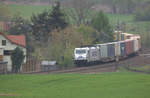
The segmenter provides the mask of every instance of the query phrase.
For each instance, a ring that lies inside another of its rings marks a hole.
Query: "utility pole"
[[[63,47],[63,51],[62,60],[64,60],[64,53],[66,48],[66,44],[64,36],[64,31],[62,31],[62,35]]]
[[[126,32],[126,23],[124,22],[122,22],[122,31],[125,32]]]
[[[116,27],[117,31],[120,31],[120,21],[118,19]]]
[[[118,53],[116,57],[115,59],[116,63],[115,61],[115,70],[117,71],[118,70],[119,62],[119,58]],[[117,30],[117,33],[121,33],[120,32],[120,24],[119,19],[116,26]],[[118,52],[120,50],[118,48],[120,47],[115,47],[118,49],[116,51]],[[120,38],[116,38],[118,39],[119,42],[120,40]],[[120,37],[122,36],[118,36],[116,37]],[[122,34],[118,34],[120,35]]]

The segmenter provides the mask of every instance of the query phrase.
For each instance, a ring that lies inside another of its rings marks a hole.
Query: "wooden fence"
[[[25,64],[22,65],[22,73],[28,73],[37,72],[41,72],[41,61],[40,61],[35,58],[28,58]]]

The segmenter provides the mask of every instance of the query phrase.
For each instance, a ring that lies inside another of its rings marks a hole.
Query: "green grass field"
[[[142,33],[149,32],[150,31],[149,24],[150,26],[150,21],[145,22],[143,21],[138,22],[134,20],[134,15],[132,14],[107,14],[108,17],[110,21],[110,23],[113,27],[117,27],[116,26],[119,20],[120,25],[124,22],[126,25],[126,32],[134,34],[134,33],[138,34],[137,33],[142,35]]]
[[[17,96],[0,96],[0,98],[149,98],[150,94],[149,92],[150,90],[150,75],[144,74],[133,73],[123,72],[116,72],[118,73],[114,73],[94,74],[67,74],[47,75],[1,75],[0,78],[0,95],[4,94],[19,95]]]
[[[121,14],[107,14],[108,17],[110,21],[110,23],[114,24],[115,23],[119,21],[120,23],[125,22],[133,22],[134,18],[133,15],[129,14],[123,14],[125,15]]]
[[[37,14],[45,10],[48,10],[52,7],[50,6],[43,6],[45,5],[41,6],[37,6],[33,5],[35,6],[29,5],[7,5],[9,10],[13,13],[11,14],[14,14],[19,13],[20,15],[21,16],[25,18],[26,19],[30,19],[30,18],[34,12],[35,15],[36,14]]]

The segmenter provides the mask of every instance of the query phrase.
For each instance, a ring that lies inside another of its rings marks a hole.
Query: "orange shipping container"
[[[126,49],[126,54],[129,55],[133,53],[134,51],[133,40],[127,40],[125,41]]]

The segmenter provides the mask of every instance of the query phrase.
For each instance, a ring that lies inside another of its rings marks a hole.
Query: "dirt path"
[[[0,94],[0,96],[12,96],[10,97],[15,96],[21,96],[17,94]]]

